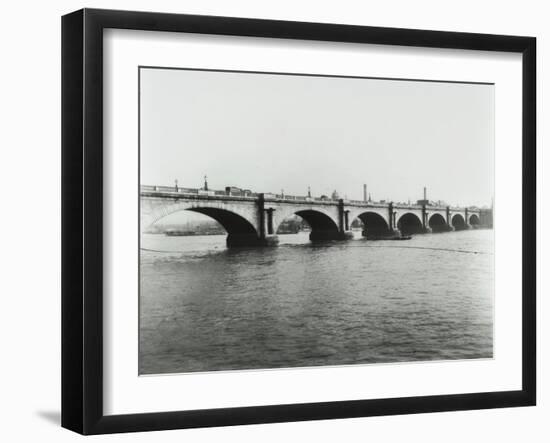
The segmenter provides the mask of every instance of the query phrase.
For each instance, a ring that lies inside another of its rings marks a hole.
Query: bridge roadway
[[[391,202],[369,202],[357,200],[333,199],[322,197],[298,196],[242,191],[234,192],[175,187],[141,185],[140,193],[140,228],[142,233],[160,219],[177,211],[187,210],[206,215],[216,220],[227,230],[227,246],[265,246],[278,244],[277,232],[278,228],[284,220],[295,214],[303,218],[311,226],[310,241],[329,240],[343,240],[352,238],[351,224],[357,217],[364,223],[363,235],[370,239],[386,239],[413,234],[467,229],[479,227],[481,218],[479,208],[463,208],[446,206],[395,204]]]

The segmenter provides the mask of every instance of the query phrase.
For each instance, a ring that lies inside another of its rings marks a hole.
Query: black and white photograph
[[[139,80],[139,266],[139,376],[218,371],[266,370],[328,366],[423,363],[494,358],[494,325],[494,278],[495,84],[489,83],[393,78],[331,76],[306,73],[230,71],[168,66],[139,66]]]
[[[3,3],[2,92],[2,296],[1,442],[74,443],[90,436],[92,442],[346,443],[355,439],[386,443],[547,443],[550,387],[543,377],[550,369],[550,302],[550,233],[550,135],[545,137],[550,116],[550,26],[545,2],[395,0],[390,2],[289,0],[112,1],[32,1]]]
[[[369,435],[375,440],[468,440],[537,441],[545,411],[540,402],[540,332],[547,336],[536,298],[545,275],[541,270],[541,193],[544,165],[537,161],[541,101],[537,89],[546,32],[540,8],[473,5],[453,9],[407,3],[331,6],[295,2],[278,12],[263,5],[180,5],[175,8],[114,2],[113,9],[68,7],[53,14],[56,32],[46,32],[46,16],[38,13],[31,33],[11,32],[10,45],[26,41],[29,56],[10,66],[7,93],[14,96],[9,115],[22,115],[25,125],[7,126],[14,133],[4,151],[21,157],[29,175],[14,170],[3,191],[25,207],[22,226],[11,217],[5,235],[18,249],[10,258],[22,265],[13,287],[32,286],[25,294],[5,290],[7,299],[21,302],[21,309],[7,309],[7,338],[24,335],[26,343],[14,346],[14,376],[5,377],[11,411],[26,403],[36,410],[36,420],[11,419],[10,428],[57,438],[47,427],[58,417],[59,436],[120,434],[134,431],[136,440],[180,439],[184,431],[192,438],[232,441],[334,441],[352,435]],[[43,296],[47,268],[61,295],[57,303]],[[59,138],[61,156],[46,154],[48,129]],[[22,234],[56,243],[33,249],[22,244]],[[48,192],[46,177],[56,177],[61,192]],[[53,317],[55,347],[44,346]],[[44,50],[47,41],[55,41],[55,57]],[[56,212],[61,228],[56,229],[48,210]],[[47,195],[60,197],[61,206],[48,200]]]

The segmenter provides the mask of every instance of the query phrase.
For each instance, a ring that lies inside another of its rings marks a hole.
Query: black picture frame
[[[536,405],[536,397],[536,38],[527,37],[432,31],[207,16],[83,9],[64,16],[62,20],[62,426],[83,434],[92,434],[295,421]],[[491,392],[298,404],[289,404],[122,415],[103,415],[103,344],[102,340],[103,199],[103,95],[103,30],[108,28],[292,39],[507,52],[522,54],[522,150],[523,166],[522,248],[522,389],[517,391]]]

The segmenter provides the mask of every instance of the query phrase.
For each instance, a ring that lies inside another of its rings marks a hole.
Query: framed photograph
[[[62,426],[83,434],[92,434],[522,406],[536,404],[536,289],[535,38],[221,17],[83,9],[62,18],[62,270]]]

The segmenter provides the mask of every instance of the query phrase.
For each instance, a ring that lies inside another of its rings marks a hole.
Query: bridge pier
[[[471,225],[467,224],[466,224],[459,226],[455,226],[454,229],[456,231],[468,230],[472,228]]]
[[[309,239],[313,242],[317,242],[337,240],[349,240],[354,238],[353,232],[349,231],[329,231],[315,230],[310,233]]]
[[[432,232],[434,233],[438,233],[449,232],[454,231],[454,230],[453,226],[447,224],[443,224],[441,225],[436,225],[431,228]]]
[[[317,242],[338,240],[340,241],[353,239],[354,237],[353,233],[350,229],[349,210],[346,210],[344,206],[344,202],[341,198],[338,202],[338,230],[326,229],[312,229],[309,237],[311,242]]]
[[[370,228],[372,229],[367,229],[362,231],[362,235],[369,240],[386,240],[401,237],[401,233],[399,229],[394,228],[386,229],[374,229]]]
[[[456,228],[456,230],[467,230],[471,229],[471,226],[468,221],[469,221],[469,213],[468,208],[465,208],[464,219],[464,224],[461,226]]]
[[[226,239],[226,243],[227,247],[231,248],[236,247],[246,247],[269,246],[275,246],[278,244],[279,240],[277,235],[270,235],[263,238],[259,237],[254,234],[228,234]]]

